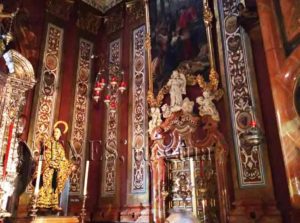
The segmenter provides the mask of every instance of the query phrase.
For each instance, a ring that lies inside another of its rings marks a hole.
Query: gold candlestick
[[[37,210],[38,212],[37,205],[37,200],[38,196],[35,194],[33,195],[32,206],[30,212],[30,216],[34,222],[35,218],[36,220],[37,214]]]
[[[86,203],[87,195],[85,195],[87,194],[83,195],[83,199],[81,211],[80,216],[80,222],[83,223],[85,222],[85,216],[87,215],[86,210]]]

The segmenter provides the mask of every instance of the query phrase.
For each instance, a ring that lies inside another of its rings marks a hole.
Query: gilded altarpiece
[[[168,215],[168,211],[174,209],[184,209],[191,212],[201,222],[227,222],[229,207],[229,198],[227,192],[227,172],[226,167],[228,151],[224,137],[218,127],[221,117],[214,103],[222,98],[223,90],[219,88],[219,75],[216,70],[212,31],[214,23],[214,17],[208,1],[187,1],[183,0],[174,2],[156,1],[150,1],[150,16],[149,20],[151,27],[151,47],[147,46],[147,53],[150,57],[151,65],[149,83],[148,102],[151,107],[151,118],[149,126],[152,143],[150,150],[151,156],[151,170],[153,217],[154,222],[164,222]],[[199,107],[194,109],[194,98],[196,94],[200,95],[195,100]],[[193,85],[193,97],[188,93]],[[199,116],[195,115],[195,111],[199,112]],[[166,97],[169,93],[170,97]]]
[[[116,190],[116,173],[118,153],[118,114],[119,116],[118,106],[114,110],[109,106],[106,111],[106,120],[105,127],[106,125],[105,138],[104,156],[103,169],[102,192],[102,196],[115,196]],[[116,65],[120,65],[121,61],[121,39],[117,39],[109,43],[109,62]],[[113,101],[117,106],[118,102],[118,92],[110,88],[110,100]]]
[[[152,131],[151,136],[153,143],[151,147],[152,190],[153,210],[153,218],[155,222],[164,222],[169,210],[176,209],[184,209],[192,213],[198,218],[199,222],[227,222],[226,219],[229,203],[227,192],[227,178],[226,169],[227,157],[228,150],[223,135],[219,132],[217,122],[209,116],[200,117],[184,111],[179,111],[170,115],[164,122]]]
[[[19,119],[22,115],[26,101],[26,91],[32,88],[36,84],[33,67],[30,62],[23,56],[15,50],[9,50],[4,55],[6,63],[9,67],[9,75],[5,74],[6,80],[3,86],[3,95],[0,95],[0,111],[2,111],[0,121],[0,156],[3,158],[0,162],[1,186],[3,190],[8,182],[9,188],[6,187],[5,193],[13,192],[14,188],[14,182],[17,175],[17,167],[19,160],[18,152],[17,150],[19,143],[16,134],[19,124]]]
[[[86,141],[88,117],[89,95],[90,89],[91,67],[91,57],[93,50],[94,44],[84,39],[80,39],[79,44],[79,51],[77,68],[75,97],[73,115],[71,137],[71,141],[75,149],[76,154],[70,154],[71,157],[76,158],[78,163],[81,167],[71,174],[70,179],[71,186],[69,191],[76,194],[80,193],[81,189],[82,175],[83,164],[82,160],[84,157],[86,146]],[[77,155],[77,158],[72,156]]]
[[[226,75],[229,96],[231,117],[232,122],[235,150],[238,169],[239,182],[241,187],[248,187],[261,185],[265,185],[265,171],[263,166],[261,146],[255,146],[255,148],[249,148],[242,143],[242,139],[243,135],[249,127],[249,124],[252,120],[255,114],[256,100],[254,96],[250,70],[249,65],[249,60],[245,44],[245,32],[241,27],[236,25],[236,20],[239,15],[237,8],[239,1],[219,0],[219,5],[221,29],[223,40]]]
[[[43,136],[51,134],[54,120],[54,116],[57,97],[59,85],[60,75],[60,71],[61,67],[60,65],[62,57],[63,33],[63,29],[60,28],[50,23],[49,23],[47,27],[47,32],[43,59],[43,63],[41,71],[40,82],[37,97],[37,105],[34,119],[33,132],[31,137],[33,148],[38,148],[39,143]]]

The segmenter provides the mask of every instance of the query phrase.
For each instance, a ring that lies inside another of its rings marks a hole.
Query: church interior
[[[300,13],[299,0],[38,0],[0,0],[0,222],[72,223],[79,222],[132,222],[179,223],[190,222],[213,223],[300,223]]]

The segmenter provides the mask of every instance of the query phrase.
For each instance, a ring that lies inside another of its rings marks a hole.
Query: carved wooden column
[[[260,103],[258,95],[255,75],[255,71],[253,66],[250,41],[244,30],[237,22],[240,15],[237,7],[240,1],[218,0],[219,8],[219,21],[221,35],[219,41],[223,43],[219,47],[220,51],[224,56],[222,59],[224,63],[224,68],[223,83],[226,83],[226,89],[228,93],[228,105],[230,112],[233,135],[231,154],[233,176],[234,188],[234,197],[233,206],[229,218],[229,222],[249,222],[259,219],[263,221],[281,222],[281,217],[276,207],[273,188],[270,165],[268,158],[268,146],[265,142],[257,146],[250,147],[243,143],[244,135],[248,130],[253,117],[258,117],[258,122],[259,128],[263,129],[263,125],[261,120]]]
[[[147,79],[149,68],[147,61],[149,54],[147,54],[147,30],[148,28],[145,24],[145,8],[144,1],[132,1],[126,3],[126,14],[124,34],[132,41],[127,48],[125,45],[124,52],[126,56],[126,49],[130,56],[131,57],[123,58],[123,64],[129,64],[129,86],[128,91],[129,95],[128,112],[128,126],[126,126],[128,133],[128,144],[125,157],[128,157],[127,169],[126,178],[127,176],[126,197],[125,202],[120,217],[120,222],[151,222],[150,216],[149,181],[148,139],[147,124],[148,120],[147,111],[146,93],[148,84]]]

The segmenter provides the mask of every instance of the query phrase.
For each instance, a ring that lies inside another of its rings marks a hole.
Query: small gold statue
[[[42,167],[40,175],[41,175],[40,180],[41,178],[40,184],[41,186],[39,190],[38,195],[36,207],[39,209],[51,209],[55,211],[60,211],[62,210],[59,204],[59,197],[64,188],[66,182],[71,172],[75,169],[75,165],[74,165],[66,159],[65,152],[61,139],[62,131],[65,135],[68,129],[67,122],[59,121],[54,125],[54,129],[53,136],[49,138],[45,138],[42,144],[41,152],[43,155]],[[63,131],[58,127],[59,124],[63,124],[65,128]],[[36,172],[35,176],[38,176],[39,172]]]

